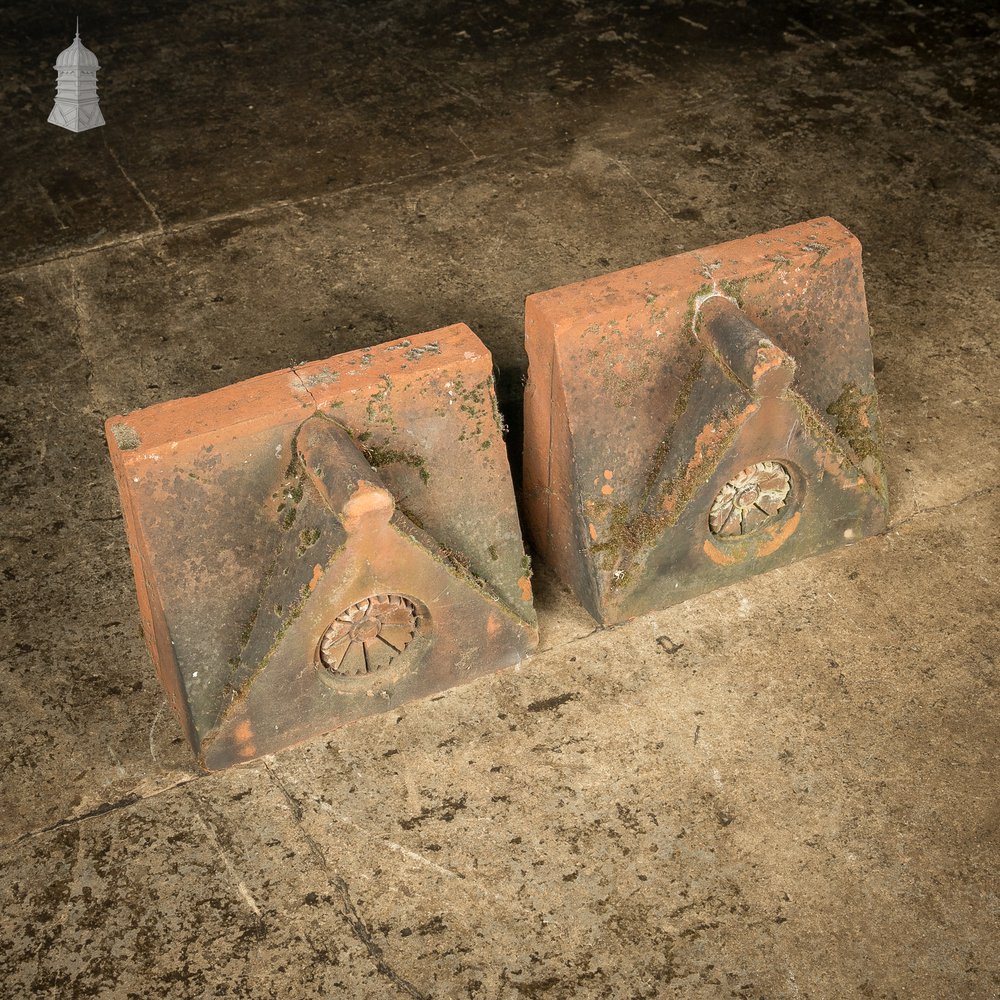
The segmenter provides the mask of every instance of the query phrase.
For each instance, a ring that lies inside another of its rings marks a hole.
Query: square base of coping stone
[[[887,490],[881,461],[878,411],[859,243],[842,225],[827,217],[532,295],[526,301],[526,340],[530,371],[525,397],[524,487],[528,526],[537,550],[599,622],[621,621],[883,530],[887,519]]]
[[[162,684],[201,764],[213,770],[258,757],[357,719],[521,661],[538,642],[530,583],[496,399],[489,352],[467,327],[459,325],[255,378],[199,397],[168,402],[107,421],[107,434],[129,538],[143,629]]]

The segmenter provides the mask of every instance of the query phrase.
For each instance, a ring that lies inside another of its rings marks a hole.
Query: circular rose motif
[[[709,517],[710,529],[714,534],[725,538],[749,534],[760,527],[784,508],[791,489],[791,479],[786,469],[776,461],[765,461],[746,468],[724,486],[717,496],[712,506]]]
[[[405,650],[415,636],[420,622],[420,616],[414,603],[402,595],[375,595],[353,604],[338,615],[325,631],[320,641],[319,658],[322,665],[330,674],[340,677],[357,677],[375,673],[385,668]]]

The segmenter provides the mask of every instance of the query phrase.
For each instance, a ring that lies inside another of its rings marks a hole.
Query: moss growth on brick
[[[369,422],[373,423],[377,422],[387,424],[396,430],[396,424],[391,404],[388,400],[393,388],[393,381],[389,375],[383,374],[380,378],[380,387],[371,397],[366,409],[366,415]]]
[[[700,298],[709,294],[713,291],[713,285],[710,283],[705,283],[688,297],[686,310],[682,326],[682,330],[693,337],[693,328],[698,302]]]
[[[318,541],[321,535],[321,531],[316,528],[302,529],[299,534],[299,543],[296,548],[296,555],[301,556]]]
[[[657,484],[673,433],[673,426],[657,449],[647,475],[642,502],[637,510],[632,511],[626,502],[612,504],[604,540],[590,545],[592,552],[602,555],[599,564],[600,570],[611,574],[611,587],[615,590],[624,590],[632,583],[638,566],[668,528],[675,525],[697,491],[710,479],[722,457],[730,447],[741,425],[730,416],[716,421],[715,428],[720,429],[730,421],[733,425],[705,451],[694,472],[688,471],[680,477]],[[678,402],[674,425],[686,406],[686,399]],[[700,366],[695,364],[689,376],[693,384]],[[598,501],[591,505],[596,512],[602,506]],[[672,500],[669,510],[664,508],[666,500]]]
[[[372,467],[376,469],[395,464],[403,464],[417,469],[423,484],[429,483],[430,476],[425,467],[425,460],[420,456],[413,453],[384,446],[363,447],[365,455]]]
[[[487,393],[490,401],[493,418],[496,425],[502,436],[505,435],[508,429],[500,410],[497,396],[494,376],[490,374],[485,383]]]
[[[141,443],[140,437],[136,430],[126,423],[113,424],[111,430],[118,448],[123,451],[137,449]]]
[[[878,458],[878,445],[873,434],[871,409],[874,405],[874,395],[863,395],[858,386],[852,382],[843,383],[842,392],[836,401],[828,406],[826,412],[836,420],[836,433],[849,443],[852,449],[861,461],[871,457]]]
[[[720,280],[718,284],[718,290],[724,295],[730,298],[742,309],[744,305],[744,292],[748,279],[744,278],[739,280],[725,279]]]

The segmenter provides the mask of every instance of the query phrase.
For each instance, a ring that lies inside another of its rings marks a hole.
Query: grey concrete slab
[[[993,593],[970,607],[964,587],[990,573],[995,556],[953,521],[980,532],[997,509],[974,500],[914,518],[873,543],[803,563],[704,598],[697,618],[686,605],[565,644],[510,672],[358,725],[250,768],[213,776],[7,846],[1,880],[11,980],[42,995],[199,995],[226,982],[234,995],[310,996],[338,981],[353,995],[470,996],[909,996],[983,996],[997,983],[993,796],[980,777],[996,770],[996,681],[977,629],[998,607]],[[938,585],[934,602],[912,598],[932,576]]]
[[[359,827],[501,897],[496,908],[528,905],[532,962],[506,965],[559,996],[652,995],[818,995],[973,996],[987,994],[998,972],[989,943],[999,928],[987,900],[996,887],[993,797],[977,776],[996,772],[996,695],[990,654],[981,645],[976,623],[998,609],[992,593],[969,606],[966,586],[986,581],[995,555],[963,530],[981,531],[996,513],[995,497],[916,517],[873,544],[807,562],[709,596],[694,613],[693,603],[564,645],[473,690],[407,709],[372,737],[358,730],[276,759],[273,767],[306,807],[303,822],[313,831],[335,822]],[[933,602],[907,595],[933,574],[942,589]]]
[[[957,9],[855,4],[843,10],[814,2],[737,6],[703,2],[661,9],[656,5],[550,5],[509,9],[462,3],[428,7],[394,2],[370,5],[363,17],[352,5],[291,3],[276,8],[230,3],[159,9],[146,5],[92,4],[84,18],[84,35],[102,60],[101,87],[108,125],[90,134],[72,137],[45,123],[55,83],[51,63],[67,41],[72,7],[11,7],[0,24],[8,92],[20,149],[6,151],[4,201],[8,234],[0,259],[12,263],[43,258],[141,232],[327,191],[374,184],[520,147],[542,147],[660,99],[667,119],[684,139],[735,112],[754,137],[788,149],[827,131],[856,134],[875,121],[891,126],[905,108],[927,126],[963,132],[980,128],[998,79],[990,58],[990,20]],[[717,160],[741,160],[739,136],[720,126],[710,140]]]
[[[330,870],[289,816],[285,800],[264,771],[244,770],[227,775],[221,786],[176,790],[138,804],[38,835],[0,856],[0,933],[6,944],[0,956],[4,996],[60,998],[71,996],[141,997],[216,996],[259,997],[346,995],[377,998],[394,989],[393,974],[352,898],[352,886],[336,869]],[[341,909],[328,905],[334,893]]]
[[[81,325],[86,323],[73,270],[67,265],[56,272],[7,275],[0,283],[0,319],[5,333],[0,392],[0,410],[4,431],[0,483],[0,665],[0,841],[135,794],[166,786],[187,775],[190,762],[173,728],[161,725],[163,698],[150,668],[136,621],[135,601],[116,490],[109,480],[101,416],[88,389],[94,373],[81,341]]]

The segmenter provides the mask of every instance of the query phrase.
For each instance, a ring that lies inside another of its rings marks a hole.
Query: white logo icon
[[[57,92],[53,109],[48,118],[49,122],[75,132],[79,132],[105,125],[99,105],[97,90],[97,73],[99,65],[96,55],[82,44],[79,33],[79,19],[74,42],[59,54],[54,67],[57,71]]]

